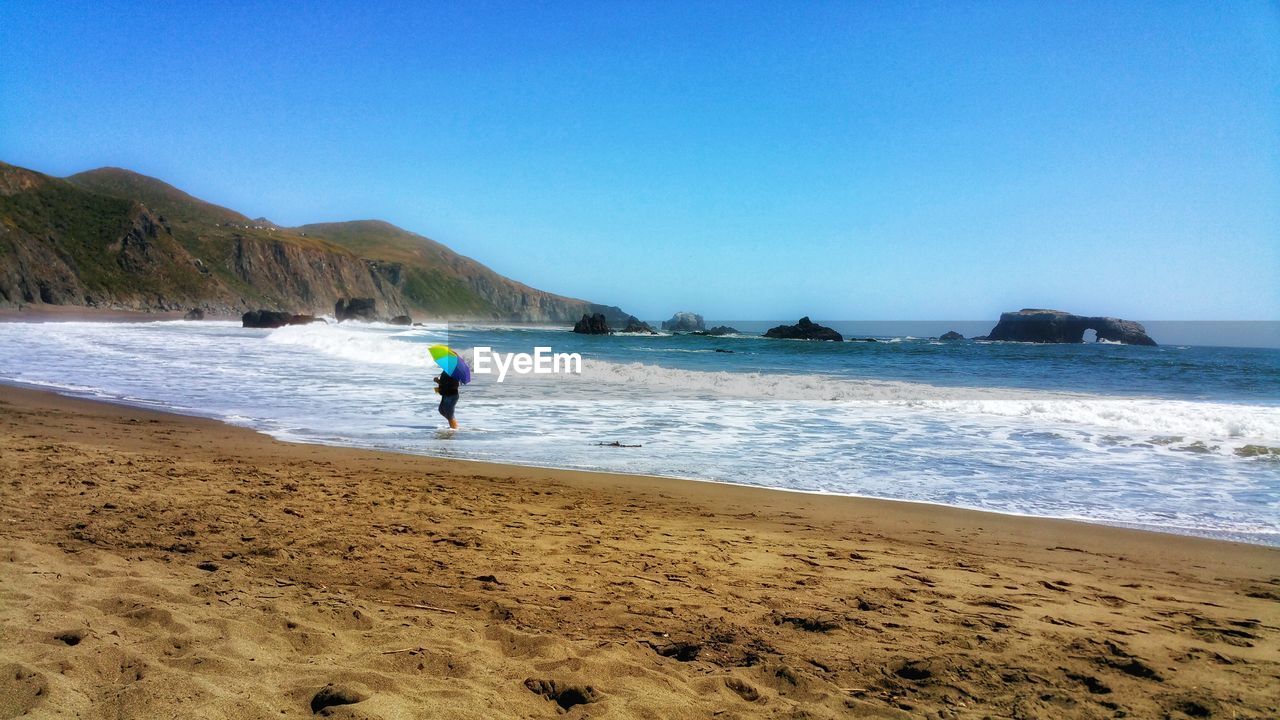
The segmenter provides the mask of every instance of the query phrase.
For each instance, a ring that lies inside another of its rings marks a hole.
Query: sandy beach
[[[53,305],[42,304],[17,307],[0,307],[0,322],[147,322],[181,320],[186,314],[182,311],[141,311],[83,307],[67,305]]]
[[[0,485],[5,511],[0,527],[0,717],[284,717],[409,718],[584,717],[723,718],[775,717],[1266,718],[1280,715],[1280,549],[1058,521],[1020,518],[915,504],[801,494],[676,480],[515,467],[287,443],[214,422],[0,386]]]

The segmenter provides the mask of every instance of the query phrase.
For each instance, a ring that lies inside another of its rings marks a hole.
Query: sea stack
[[[702,316],[696,313],[690,312],[678,312],[673,315],[671,319],[661,323],[662,330],[673,332],[691,332],[704,331],[705,327],[704,320]]]
[[[605,335],[612,334],[612,330],[609,326],[604,313],[596,313],[592,314],[584,314],[580,320],[574,325],[573,332],[581,334],[600,335]]]
[[[654,335],[658,334],[649,324],[639,320],[634,316],[629,316],[627,323],[621,332],[626,333],[632,333],[649,334]]]
[[[292,325],[299,325],[325,321],[321,318],[309,315],[266,310],[257,310],[244,313],[242,317],[242,327],[247,328],[272,329]]]
[[[1157,346],[1156,342],[1146,334],[1145,328],[1138,322],[1108,317],[1087,317],[1056,310],[1036,309],[1023,309],[1016,312],[1003,313],[998,323],[986,338],[990,341],[1002,341],[1048,343],[1083,343],[1085,331],[1091,329],[1096,332],[1098,340],[1132,345]]]
[[[781,325],[770,329],[763,335],[768,338],[791,339],[820,340],[842,342],[843,336],[833,329],[813,323],[808,316],[804,316],[794,325]]]

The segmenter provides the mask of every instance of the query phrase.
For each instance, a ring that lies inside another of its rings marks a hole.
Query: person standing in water
[[[458,429],[458,424],[454,416],[455,408],[459,398],[459,391],[460,383],[447,373],[442,372],[435,379],[436,386],[435,392],[441,396],[438,411],[448,422],[451,429]]]

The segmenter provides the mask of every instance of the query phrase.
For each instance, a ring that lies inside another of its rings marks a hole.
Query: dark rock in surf
[[[690,333],[691,335],[704,336],[721,336],[740,333],[737,329],[727,326],[717,326],[705,331],[698,331]]]
[[[948,331],[939,337],[939,340],[944,341],[955,341],[964,340],[964,336],[956,331]]]
[[[625,333],[645,333],[654,335],[658,334],[651,326],[646,323],[639,320],[634,316],[629,316],[628,320],[622,332]]]
[[[200,308],[193,308],[184,315],[184,320],[195,321],[203,320],[205,316],[204,310]]]
[[[763,336],[770,338],[816,340],[834,341],[838,342],[843,341],[842,335],[831,328],[815,324],[807,316],[802,318],[794,325],[782,325],[769,329]]]
[[[877,343],[880,341],[875,338],[869,337],[863,338],[849,338],[847,342],[858,342]]]
[[[574,325],[573,332],[580,334],[599,335],[613,334],[608,324],[604,314],[600,313],[590,314],[584,314],[580,320]]]
[[[282,327],[288,325],[298,325],[316,322],[324,322],[322,318],[309,315],[293,314],[267,310],[257,310],[244,313],[242,317],[242,327],[249,328],[264,328],[269,329]]]
[[[288,324],[291,317],[289,313],[266,310],[248,311],[242,315],[242,327],[249,328],[275,328],[282,327]]]
[[[334,316],[340,322],[350,320],[356,320],[371,322],[377,319],[376,310],[376,301],[372,298],[352,298],[348,299],[339,299],[335,305]]]
[[[1253,458],[1263,458],[1280,460],[1280,447],[1272,447],[1256,444],[1248,444],[1234,450],[1235,454],[1240,457]]]
[[[393,325],[408,326],[412,326],[413,322],[411,316],[407,315],[399,315],[391,318],[388,322]]]
[[[662,322],[661,326],[663,330],[674,332],[696,332],[705,330],[704,320],[701,315],[691,312],[676,312],[670,320]]]
[[[1108,317],[1086,317],[1055,310],[1035,309],[1024,309],[1017,312],[1003,312],[998,323],[986,339],[992,341],[1030,342],[1037,343],[1083,343],[1085,331],[1092,329],[1096,332],[1098,340],[1134,345],[1155,346],[1156,342],[1146,334],[1145,328],[1137,322]]]

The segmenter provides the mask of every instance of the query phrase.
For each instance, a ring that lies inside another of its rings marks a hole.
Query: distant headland
[[[101,168],[60,179],[0,162],[0,307],[59,306],[172,313],[198,310],[201,316],[235,317],[264,308],[296,315],[328,313],[341,298],[372,298],[387,318],[417,313],[431,318],[570,323],[584,313],[600,313],[619,326],[630,317],[619,308],[538,290],[501,275],[435,241],[381,221],[369,220],[284,227],[200,200],[160,180],[118,168]]]

